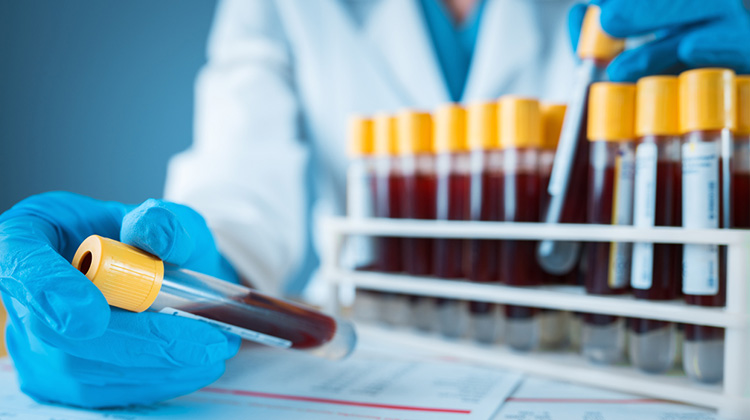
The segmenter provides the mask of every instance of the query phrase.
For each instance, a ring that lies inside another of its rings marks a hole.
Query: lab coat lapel
[[[536,0],[487,0],[483,13],[470,69],[463,96],[464,101],[496,99],[501,94],[509,93],[515,81],[523,72],[534,68],[534,60],[538,55],[542,44],[534,14],[540,6]]]
[[[374,51],[373,58],[398,91],[405,102],[413,107],[430,108],[439,103],[448,102],[450,98],[427,26],[417,0],[380,0],[372,8],[364,23],[365,37]]]

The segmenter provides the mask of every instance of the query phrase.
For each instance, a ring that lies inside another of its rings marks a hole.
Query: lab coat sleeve
[[[295,91],[293,61],[282,23],[273,0],[227,0],[219,4],[208,48],[208,62],[199,75],[196,88],[195,137],[192,147],[176,156],[169,163],[165,195],[168,199],[191,206],[204,216],[215,237],[219,249],[244,279],[264,292],[279,293],[285,280],[301,261],[304,249],[305,197],[303,178],[308,158],[307,146],[301,137],[299,102]]]

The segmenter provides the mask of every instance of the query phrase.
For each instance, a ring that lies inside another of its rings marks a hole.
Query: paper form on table
[[[718,420],[716,414],[710,410],[687,405],[572,384],[568,383],[536,378],[527,378],[504,404],[493,420],[668,420]]]
[[[521,374],[498,369],[430,359],[399,358],[362,350],[346,361],[334,362],[314,358],[308,355],[265,348],[245,349],[228,363],[226,375],[209,387],[190,395],[150,407],[120,410],[86,411],[37,404],[18,391],[12,366],[6,358],[0,368],[0,419],[57,420],[120,418],[124,420],[159,419],[177,419],[186,420],[212,418],[233,419],[237,418],[316,419],[349,418],[402,420],[442,419],[489,420],[521,381]]]

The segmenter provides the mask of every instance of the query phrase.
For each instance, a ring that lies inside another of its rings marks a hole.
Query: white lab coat
[[[304,254],[311,252],[305,236],[318,217],[344,211],[347,118],[353,113],[366,114],[410,108],[430,110],[450,99],[418,0],[226,0],[219,5],[208,49],[208,62],[197,80],[195,138],[192,148],[174,157],[169,166],[165,197],[191,206],[205,216],[221,250],[243,277],[265,291],[280,292],[285,281],[299,273]],[[493,99],[511,93],[562,101],[566,97],[575,63],[567,32],[567,12],[575,0],[487,0],[462,102]],[[313,231],[316,243],[323,238]]]

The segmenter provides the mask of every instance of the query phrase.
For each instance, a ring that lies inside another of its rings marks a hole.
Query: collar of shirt
[[[453,101],[460,101],[466,83],[476,41],[485,0],[478,0],[473,10],[462,24],[457,25],[441,0],[420,0],[422,10],[445,81]]]

